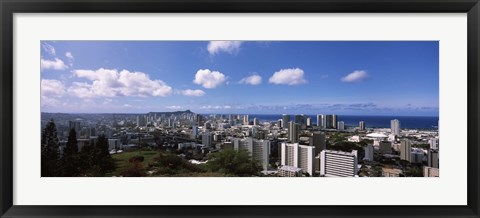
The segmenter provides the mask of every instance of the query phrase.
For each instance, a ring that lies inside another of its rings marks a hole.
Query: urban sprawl
[[[188,110],[173,112],[152,112],[145,114],[80,114],[42,113],[42,176],[224,176],[319,177],[439,177],[439,138],[437,129],[403,129],[401,117],[390,121],[390,128],[367,128],[368,123],[361,121],[356,125],[346,126],[339,115],[327,114],[320,114],[312,116],[283,114],[275,121],[261,120],[253,115],[233,114],[197,114]],[[94,157],[89,163],[86,159],[102,152],[93,149],[103,143],[107,157],[102,157],[106,162],[110,161],[114,165],[104,168],[105,163],[94,162],[100,158]],[[43,153],[48,151],[47,147],[52,145],[57,147],[50,156]],[[63,169],[63,173],[48,170],[55,168]],[[54,163],[47,158],[60,160]]]

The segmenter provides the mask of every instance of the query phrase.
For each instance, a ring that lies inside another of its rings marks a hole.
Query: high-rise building
[[[243,125],[249,125],[249,115],[244,115],[243,120]]]
[[[437,138],[432,138],[429,140],[430,148],[431,149],[437,150],[439,146],[438,147],[438,143],[439,139]]]
[[[411,144],[409,140],[402,140],[400,146],[400,156],[401,160],[405,160],[409,162],[411,162]]]
[[[209,147],[207,146],[211,146],[212,140],[212,134],[211,136],[210,132],[207,131],[203,133],[202,136],[202,143],[203,145]]]
[[[196,139],[196,138],[198,134],[198,127],[195,125],[193,125],[192,128],[192,132],[190,136],[191,139]]]
[[[400,130],[401,126],[400,125],[400,121],[397,119],[393,119],[395,120],[391,120],[391,133],[395,135],[395,136],[399,136],[400,134]]]
[[[76,120],[74,121],[69,121],[69,130],[74,129],[75,129],[76,135],[77,133],[76,137],[79,138],[80,134],[80,129],[81,131],[80,124],[81,124],[80,120]]]
[[[357,175],[358,169],[357,150],[353,150],[352,152],[348,152],[328,150],[325,150],[320,153],[320,176],[333,177],[353,177]]]
[[[325,127],[324,116],[323,114],[318,114],[317,117],[317,126],[322,129],[326,128]]]
[[[364,121],[360,121],[359,124],[359,129],[360,131],[364,131],[365,129],[365,122]]]
[[[373,161],[373,159],[374,149],[372,144],[368,144],[366,148],[365,149],[365,156],[363,160],[368,161]]]
[[[385,154],[391,154],[392,152],[392,147],[391,145],[392,143],[388,141],[381,141],[379,145],[379,149],[380,153]]]
[[[307,124],[306,123],[306,119],[304,115],[302,114],[298,115],[295,115],[294,118],[294,122],[298,124],[299,125]]]
[[[284,114],[282,116],[282,125],[284,125],[280,127],[284,128],[288,128],[287,124],[288,125],[289,125],[290,119],[290,115]]]
[[[331,115],[332,117],[332,128],[335,129],[337,128],[337,115],[333,114]]]
[[[330,129],[336,129],[337,127],[337,115],[331,114],[333,115],[325,115],[325,128]]]
[[[298,142],[299,127],[295,122],[291,121],[289,122],[288,131],[288,139],[291,143],[295,143]]]
[[[345,130],[345,126],[343,121],[338,121],[337,124],[337,130]]]
[[[307,117],[306,120],[306,126],[310,127],[311,125],[312,127],[312,122],[310,117]]]
[[[254,118],[253,121],[253,125],[257,126],[258,124],[259,126],[259,122],[257,118]]]
[[[291,166],[301,168],[303,172],[308,173],[311,177],[314,173],[315,147],[306,145],[300,145],[297,143],[287,143],[283,142],[281,145],[281,166]]]
[[[438,150],[434,150],[430,149],[428,152],[428,166],[434,168],[439,168],[439,154]]]
[[[146,126],[146,119],[144,115],[138,115],[137,118],[137,127],[141,127]]]
[[[326,136],[324,132],[314,132],[311,138],[310,139],[310,146],[314,146],[315,148],[315,155],[316,155],[323,150],[327,149],[326,148]]]
[[[267,170],[270,151],[270,141],[268,140],[258,140],[250,137],[241,139],[236,137],[233,141],[233,145],[235,150],[244,149],[248,151],[253,159],[260,162],[262,165],[263,170]]]

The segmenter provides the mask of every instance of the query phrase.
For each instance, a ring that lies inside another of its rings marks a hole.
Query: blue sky
[[[352,42],[342,41],[125,41],[42,41],[40,45],[41,55],[41,112],[90,113],[136,113],[187,110],[200,113],[310,114],[333,113],[343,115],[391,115],[438,116],[439,96],[439,49],[437,41],[386,41],[380,42],[358,41]]]

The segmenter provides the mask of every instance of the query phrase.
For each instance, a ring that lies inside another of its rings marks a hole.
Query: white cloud
[[[62,97],[65,93],[65,88],[64,84],[60,81],[57,80],[43,79],[41,81],[41,94],[42,96],[55,97]]]
[[[208,69],[202,69],[198,70],[195,76],[194,83],[197,84],[201,85],[205,88],[210,89],[215,88],[225,83],[227,79],[227,77],[223,74],[217,71],[211,71]]]
[[[61,103],[57,98],[64,96],[66,92],[64,84],[60,81],[56,80],[42,79],[41,82],[41,106],[44,107],[49,107],[47,106],[55,107],[60,105]]]
[[[68,92],[78,97],[84,98],[101,97],[130,96],[148,97],[149,96],[160,96],[162,97],[172,95],[172,88],[162,81],[160,80],[151,80],[147,74],[140,72],[132,72],[125,70],[118,72],[117,70],[105,69],[102,68],[95,71],[89,70],[77,70],[73,71],[75,77],[82,78],[92,81],[91,83],[79,82],[74,82],[68,90]]]
[[[242,43],[241,41],[210,41],[207,47],[208,52],[212,55],[214,55],[221,52],[225,52],[230,54],[238,52]]]
[[[41,69],[47,69],[60,70],[64,70],[68,68],[68,66],[61,60],[57,58],[54,59],[56,60],[51,60],[41,59]]]
[[[274,73],[269,79],[269,83],[277,84],[290,85],[297,85],[307,83],[307,81],[304,77],[304,72],[302,69],[298,68],[292,68],[290,69],[281,69],[281,70]]]
[[[66,52],[65,54],[65,58],[66,56],[71,63],[74,59],[74,57],[71,52]]]
[[[360,70],[356,70],[358,71],[355,71],[342,78],[341,81],[346,82],[359,82],[368,77],[368,75],[366,71]]]
[[[182,94],[186,96],[192,96],[199,97],[205,95],[205,92],[202,90],[198,89],[194,90],[190,89],[185,89],[187,90],[182,90],[181,93]]]
[[[47,43],[42,43],[42,45],[41,43],[42,47],[44,50],[45,51],[49,54],[53,56],[56,54],[55,48],[51,45]]]
[[[164,108],[171,109],[181,109],[184,107],[180,106],[173,105],[171,106],[167,106]]]
[[[250,76],[243,78],[239,81],[239,83],[244,84],[254,85],[258,85],[261,84],[262,80],[262,77],[258,75],[254,75]]]

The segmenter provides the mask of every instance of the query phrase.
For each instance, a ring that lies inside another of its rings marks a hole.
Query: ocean
[[[390,128],[390,121],[397,118],[400,122],[401,128],[414,129],[438,129],[438,124],[439,116],[370,116],[348,115],[337,115],[337,121],[343,121],[345,124],[345,126],[358,126],[360,121],[364,121],[367,128]],[[282,115],[249,114],[249,119],[257,118],[261,121],[276,121],[282,118]],[[312,119],[312,125],[317,125],[317,120],[316,115],[306,115]],[[294,120],[294,116],[292,114],[290,120]]]

